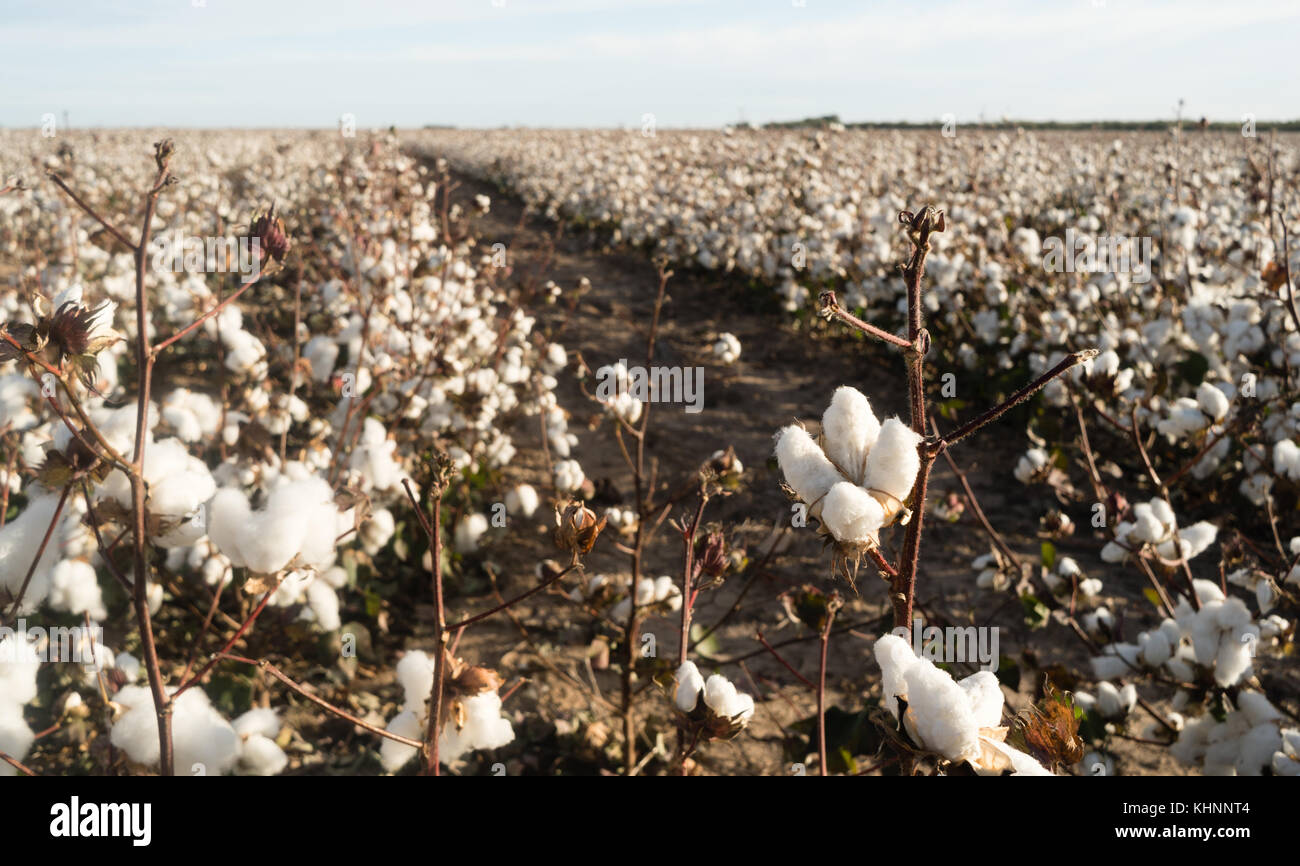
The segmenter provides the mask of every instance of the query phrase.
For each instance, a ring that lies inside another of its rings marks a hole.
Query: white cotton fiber
[[[43,493],[33,497],[23,512],[0,528],[0,589],[4,589],[15,596],[21,588],[57,508],[59,498],[53,494]],[[59,558],[56,527],[55,533],[46,547],[28,585],[19,614],[33,611],[48,595],[52,569]],[[66,508],[60,522],[67,519]]]
[[[0,640],[0,705],[7,704],[21,705],[32,701],[37,694],[36,677],[40,663],[40,655],[30,641],[20,639],[19,634],[11,634]]]
[[[880,638],[874,646],[874,655],[882,673],[882,689],[885,706],[897,719],[898,711],[897,695],[906,695],[906,686],[905,673],[914,665],[920,662],[906,641],[896,635],[889,634]]]
[[[404,708],[422,712],[431,695],[435,671],[435,659],[424,652],[417,650],[408,652],[400,659],[395,669],[396,678],[404,691]]]
[[[512,489],[507,493],[505,501],[506,509],[509,514],[531,518],[539,505],[539,497],[536,491],[531,485],[521,484]]]
[[[1217,534],[1217,526],[1206,521],[1201,521],[1189,527],[1179,529],[1179,536],[1183,549],[1183,556],[1188,559],[1194,558],[1208,548],[1213,542]]]
[[[871,408],[869,401],[862,393],[849,386],[841,386],[835,391],[830,405],[824,413],[822,421],[822,435],[827,454],[831,460],[855,485],[863,482],[868,453],[875,443],[880,430],[880,424]]]
[[[502,705],[500,695],[493,690],[462,699],[461,703],[464,714],[464,725],[458,729],[453,723],[443,729],[440,741],[440,761],[450,764],[457,761],[469,751],[479,749],[493,749],[505,745],[514,739],[513,729],[509,721],[500,715]]]
[[[231,770],[238,756],[240,741],[234,729],[211,705],[205,693],[196,687],[187,690],[175,700],[173,711],[173,741],[175,766],[178,773],[184,775],[219,775]],[[126,752],[131,761],[148,766],[157,766],[159,759],[158,730],[152,695],[149,689],[143,686],[125,686],[114,697],[114,702],[126,708],[126,712],[114,722],[111,733],[111,743]]]
[[[809,506],[809,513],[815,517],[821,516],[822,500],[833,485],[844,479],[806,430],[796,425],[791,425],[782,429],[778,435],[775,453],[787,483],[795,492],[799,499]]]
[[[697,705],[700,693],[704,690],[704,680],[697,667],[693,662],[687,661],[680,666],[675,674],[677,683],[675,694],[675,704],[680,711],[688,713],[692,712]]]
[[[25,757],[27,752],[35,738],[34,733],[27,724],[23,716],[21,703],[8,703],[0,697],[0,750],[20,761]],[[6,762],[0,760],[0,777],[14,776],[18,771]]]
[[[908,726],[925,746],[954,761],[975,758],[980,753],[978,727],[967,694],[947,673],[937,668],[929,661],[923,659],[906,671],[908,711],[906,715]]]
[[[239,775],[256,776],[273,776],[283,771],[288,763],[288,758],[282,749],[271,739],[260,734],[253,734],[244,739],[240,748],[237,771]]]
[[[339,515],[329,483],[318,476],[311,475],[297,480],[281,482],[268,496],[265,508],[253,512],[244,493],[231,487],[219,490],[210,503],[208,533],[210,540],[237,566],[246,566],[257,573],[274,574],[296,559],[301,565],[325,568],[333,563],[338,533]]]
[[[876,443],[868,456],[864,486],[886,492],[900,501],[906,500],[912,489],[919,467],[919,455],[917,449],[921,437],[897,418],[891,418],[882,425]]]
[[[55,566],[51,574],[49,602],[54,609],[78,615],[88,612],[92,620],[103,621],[107,615],[95,570],[89,563],[79,559],[65,559]]]
[[[822,520],[837,540],[848,543],[862,543],[874,538],[884,519],[883,509],[879,501],[861,487],[842,480],[831,487],[823,502]]]
[[[314,579],[306,588],[307,603],[314,615],[317,625],[325,631],[336,631],[341,625],[338,597],[333,587],[319,579]]]
[[[958,684],[966,694],[970,702],[971,711],[977,725],[982,728],[999,726],[1005,700],[995,673],[988,671],[980,671],[959,681]]]
[[[391,773],[397,771],[419,752],[416,748],[388,738],[383,738],[380,748],[381,762],[385,770]],[[422,740],[424,735],[419,718],[416,713],[410,710],[404,710],[392,719],[387,727],[387,732],[415,740]]]
[[[278,713],[274,710],[269,708],[254,708],[244,713],[232,722],[232,726],[240,737],[247,737],[257,734],[272,739],[278,735],[281,725]]]

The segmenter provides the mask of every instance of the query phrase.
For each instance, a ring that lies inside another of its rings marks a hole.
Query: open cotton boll
[[[388,773],[396,772],[418,753],[418,748],[384,737],[380,747],[381,764]],[[413,710],[404,710],[392,719],[386,728],[387,732],[415,740],[421,740],[424,734],[420,719]]]
[[[278,572],[296,558],[302,565],[324,568],[332,564],[337,540],[338,513],[329,484],[317,475],[283,482],[271,492],[263,509],[255,512],[251,510],[247,497],[243,492],[232,488],[224,488],[217,492],[209,507],[208,537],[235,566],[246,566],[256,572],[270,574]]]
[[[1220,421],[1227,416],[1229,408],[1229,399],[1223,391],[1208,382],[1203,382],[1198,388],[1196,395],[1197,402],[1202,412],[1215,421]]]
[[[256,734],[273,739],[278,735],[281,727],[279,715],[275,710],[268,708],[254,708],[237,717],[232,723],[232,727],[240,737],[248,737]]]
[[[94,568],[88,563],[79,559],[65,559],[56,565],[51,574],[49,602],[54,609],[74,614],[88,613],[92,620],[101,621],[107,617],[100,586]]]
[[[844,479],[806,430],[796,425],[789,425],[779,432],[775,449],[776,456],[787,483],[795,492],[801,501],[808,505],[810,514],[818,518],[822,510],[822,501],[832,486]]]
[[[36,675],[41,662],[40,655],[30,641],[20,639],[20,634],[12,633],[0,640],[0,705],[8,703],[19,705],[32,701],[37,694]]]
[[[885,492],[901,502],[908,497],[915,481],[920,462],[917,447],[921,440],[920,436],[897,418],[891,418],[881,426],[878,438],[867,459],[864,487]]]
[[[1206,521],[1201,521],[1193,525],[1179,530],[1179,536],[1183,549],[1182,553],[1185,558],[1190,559],[1195,557],[1206,550],[1215,539],[1217,534],[1217,526]]]
[[[501,696],[495,691],[486,691],[461,700],[464,724],[459,728],[454,724],[448,724],[443,730],[440,740],[440,760],[448,764],[454,763],[469,751],[481,749],[496,749],[514,740],[514,731],[509,720],[501,716]]]
[[[454,535],[454,545],[457,553],[471,553],[478,549],[481,538],[489,530],[489,523],[486,517],[480,513],[472,513],[465,516],[457,523]]]
[[[255,776],[274,776],[282,772],[288,766],[288,757],[276,742],[261,734],[253,734],[243,739],[240,747],[237,770],[238,775]]]
[[[539,505],[539,497],[536,491],[530,484],[520,484],[507,492],[505,502],[508,514],[531,518]]]
[[[863,543],[874,538],[884,520],[884,511],[879,501],[861,487],[842,480],[831,487],[823,502],[822,519],[826,526],[837,540],[848,543]]]
[[[392,537],[395,531],[395,520],[391,512],[385,508],[379,508],[371,513],[359,529],[358,536],[364,550],[371,555],[374,555],[385,546]]]
[[[315,622],[323,631],[335,631],[341,627],[338,596],[333,587],[319,579],[314,579],[308,585],[305,591],[308,607],[312,613]]]
[[[59,497],[45,492],[33,496],[23,512],[0,528],[0,587],[15,597],[21,588],[58,506]],[[52,569],[60,557],[57,544],[48,544],[36,566],[18,613],[30,613],[48,596]],[[67,519],[67,509],[60,521]]]
[[[400,659],[395,669],[395,677],[404,690],[405,708],[421,710],[431,695],[435,671],[435,660],[422,651],[417,650],[408,652]]]
[[[870,406],[869,400],[859,391],[849,386],[840,386],[835,392],[822,420],[822,435],[828,457],[854,485],[863,483],[868,452],[873,447],[880,432],[881,426]]]
[[[219,775],[231,769],[239,755],[240,740],[234,729],[211,705],[205,693],[198,687],[187,690],[174,700],[172,725],[175,767],[179,773],[191,775]],[[145,686],[124,686],[112,699],[127,710],[113,723],[110,740],[114,746],[123,750],[133,762],[148,766],[157,766],[159,759],[159,748],[157,722],[151,691]]]
[[[34,733],[27,724],[23,715],[21,703],[9,703],[0,695],[0,750],[17,760],[22,761],[35,738]],[[0,761],[0,778],[14,776],[18,771],[7,762]]]
[[[696,665],[692,662],[686,661],[677,670],[675,675],[677,683],[675,694],[675,706],[683,712],[690,713],[695,709],[701,692],[705,690],[705,682]]]

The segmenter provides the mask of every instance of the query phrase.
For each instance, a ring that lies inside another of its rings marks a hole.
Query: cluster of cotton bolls
[[[1069,595],[1075,591],[1083,600],[1091,602],[1099,597],[1103,588],[1102,580],[1094,577],[1090,578],[1085,576],[1077,561],[1073,557],[1064,556],[1055,558],[1051,568],[1043,568],[1043,580],[1055,594]]]
[[[1153,548],[1158,556],[1166,560],[1192,559],[1205,551],[1216,538],[1217,526],[1204,520],[1179,530],[1174,512],[1167,501],[1157,498],[1133,506],[1131,518],[1120,522],[1115,528],[1115,538],[1102,549],[1100,558],[1109,563],[1123,562],[1129,556],[1147,546]]]
[[[597,383],[596,399],[604,407],[606,412],[630,426],[636,424],[642,413],[642,402],[633,392],[632,383],[627,365],[621,360],[614,364],[603,366],[597,369],[595,376]]]
[[[200,687],[183,691],[173,702],[172,723],[174,757],[177,773],[184,775],[221,775],[232,771],[245,775],[277,775],[288,765],[288,758],[276,741],[281,725],[278,714],[270,709],[252,709],[231,722],[224,718]],[[156,715],[150,689],[144,686],[128,685],[116,692],[112,699],[117,714],[111,730],[111,743],[137,765],[157,767],[160,753]]]
[[[1262,633],[1244,602],[1234,597],[1225,597],[1218,586],[1208,580],[1195,580],[1193,584],[1200,607],[1196,609],[1184,598],[1179,600],[1172,619],[1164,619],[1157,628],[1139,635],[1137,643],[1113,643],[1102,647],[1102,654],[1092,659],[1093,671],[1099,679],[1110,679],[1131,674],[1144,668],[1155,669],[1163,668],[1177,683],[1194,683],[1199,679],[1198,670],[1211,671],[1215,684],[1225,688],[1238,684],[1251,675],[1253,655]]]
[[[1294,728],[1282,728],[1283,716],[1263,694],[1249,690],[1242,690],[1236,694],[1235,706],[1221,722],[1207,714],[1186,722],[1177,741],[1171,748],[1172,754],[1182,762],[1199,767],[1205,775],[1226,775],[1259,776],[1267,769],[1278,775],[1300,775],[1300,764],[1297,760],[1297,748],[1300,744],[1300,732]]]
[[[878,639],[874,647],[874,654],[881,671],[884,704],[896,720],[900,717],[899,697],[906,701],[906,710],[901,720],[913,741],[953,762],[967,762],[981,775],[1002,773],[1007,770],[1017,776],[1053,774],[1032,757],[1006,744],[1007,728],[1001,725],[1004,698],[995,673],[983,670],[958,681],[927,659],[918,657],[906,640],[896,635],[887,635]]]
[[[880,424],[865,396],[850,386],[837,388],[823,416],[820,445],[801,425],[786,426],[777,435],[775,454],[788,486],[838,542],[852,545],[875,544],[880,528],[892,524],[904,511],[904,502],[909,495],[921,462],[917,448],[921,437],[895,417]]]
[[[514,740],[514,731],[510,721],[502,715],[502,700],[495,687],[456,699],[460,711],[443,725],[439,745],[439,760],[448,765],[455,765],[469,752],[481,749],[496,749]],[[427,730],[429,701],[434,683],[434,659],[421,651],[410,651],[397,663],[395,674],[404,694],[403,709],[387,725],[388,732],[423,742]],[[380,751],[381,761],[386,771],[395,772],[417,755],[417,748],[384,737]]]
[[[681,591],[671,576],[665,575],[653,579],[646,577],[640,578],[636,584],[635,599],[638,608],[647,608],[664,613],[680,610],[682,602]],[[625,622],[630,614],[632,607],[632,597],[629,593],[609,609],[607,616],[615,622]],[[625,576],[620,579],[626,593],[630,579]]]

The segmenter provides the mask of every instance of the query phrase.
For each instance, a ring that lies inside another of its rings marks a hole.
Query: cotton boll
[[[1237,639],[1234,632],[1226,632],[1221,640],[1214,664],[1214,676],[1216,683],[1225,688],[1238,682],[1252,670],[1251,648],[1253,641]],[[1257,634],[1257,629],[1252,628],[1253,632]]]
[[[501,716],[501,698],[496,691],[488,691],[463,699],[461,705],[464,715],[464,724],[460,728],[451,723],[444,728],[440,740],[440,759],[447,764],[454,763],[471,750],[499,748],[514,740],[514,733],[510,722]]]
[[[873,539],[884,521],[884,513],[881,504],[863,488],[842,480],[831,487],[823,502],[822,520],[837,540],[848,543],[863,543]]]
[[[59,497],[46,493],[40,493],[33,496],[22,513],[0,528],[0,587],[15,597],[19,592],[57,509]],[[34,571],[18,613],[30,613],[48,596],[52,569],[59,558],[58,546],[50,543],[45,549]],[[67,519],[66,508],[60,522]]]
[[[1203,412],[1216,422],[1225,419],[1229,409],[1229,399],[1222,390],[1207,382],[1203,382],[1199,387],[1196,394],[1197,403]]]
[[[323,581],[315,579],[306,588],[307,603],[314,616],[315,621],[322,630],[329,632],[339,629],[341,625],[338,597],[333,587]]]
[[[857,390],[848,386],[840,386],[835,392],[822,420],[822,435],[828,457],[853,484],[863,484],[868,453],[875,443],[880,432],[881,426],[874,413],[867,398]]]
[[[26,704],[34,699],[37,693],[36,676],[41,662],[39,653],[30,640],[20,639],[22,633],[12,633],[0,640],[0,705],[10,703],[16,705]]]
[[[138,680],[142,670],[142,666],[139,660],[132,655],[126,652],[122,652],[115,657],[113,667],[125,676],[127,683],[132,683]]]
[[[919,662],[911,647],[901,637],[891,634],[880,637],[874,646],[874,655],[882,673],[882,689],[885,705],[897,719],[898,713],[898,703],[895,696],[902,695],[906,698],[906,684],[905,675],[908,669]]]
[[[10,703],[0,697],[0,750],[20,761],[26,756],[27,751],[35,739],[34,733],[26,723],[20,703]],[[6,762],[0,761],[0,777],[14,776],[18,771]]]
[[[245,738],[256,734],[273,739],[278,735],[281,725],[278,713],[270,708],[254,708],[244,713],[232,722],[232,726],[239,736]]]
[[[1201,521],[1193,525],[1179,530],[1179,536],[1183,546],[1183,555],[1188,559],[1193,558],[1206,550],[1215,539],[1217,534],[1217,526],[1206,521]]]
[[[240,551],[240,542],[244,534],[249,528],[252,512],[247,498],[241,491],[231,488],[223,488],[216,493],[209,507],[208,537],[228,559],[234,567],[242,567],[247,565]]]
[[[810,514],[814,517],[820,517],[824,498],[833,485],[844,479],[805,429],[796,425],[791,425],[782,429],[778,435],[775,452],[787,484],[793,489],[801,501],[808,505]]]
[[[539,497],[536,491],[531,485],[521,484],[507,492],[505,502],[508,514],[531,518],[539,505]]]
[[[1019,459],[1013,473],[1016,480],[1023,484],[1030,484],[1037,478],[1048,465],[1050,457],[1044,449],[1038,448],[1030,448]]]
[[[400,769],[418,753],[418,748],[384,737],[380,747],[381,764],[387,772],[393,773]],[[419,717],[413,710],[404,710],[392,719],[386,729],[389,733],[415,740],[421,740],[424,734]]]
[[[435,660],[422,651],[412,651],[405,654],[397,664],[395,670],[396,679],[404,691],[406,709],[422,710],[432,693]]]
[[[581,488],[585,480],[585,476],[578,461],[571,459],[558,461],[554,466],[554,480],[557,491],[561,493],[567,493],[576,491]]]
[[[231,769],[238,757],[240,740],[233,727],[218,714],[200,688],[190,688],[175,699],[173,707],[173,740],[175,765],[181,773],[199,773],[194,768],[200,765],[202,775],[219,775]],[[141,686],[125,686],[114,697],[114,702],[126,708],[126,712],[114,722],[110,737],[112,744],[126,752],[129,758],[139,764],[156,767],[159,759],[157,724],[152,695],[148,688]]]
[[[51,575],[51,587],[49,602],[54,609],[74,614],[88,613],[92,620],[101,621],[107,617],[101,590],[94,568],[87,562],[77,559],[65,559],[55,566]]]
[[[283,771],[288,765],[288,757],[280,747],[272,739],[260,734],[254,734],[245,738],[240,747],[237,771],[239,775],[256,776],[274,776]]]
[[[463,517],[456,525],[454,536],[455,550],[459,553],[471,553],[478,549],[481,538],[489,530],[489,523],[486,517],[480,513],[472,513]]]
[[[675,694],[675,706],[683,712],[690,713],[695,709],[700,694],[705,688],[705,682],[697,667],[693,662],[687,661],[680,666],[675,674],[677,683]]]
[[[920,461],[917,447],[921,440],[920,436],[897,418],[891,418],[882,425],[877,440],[868,457],[865,473],[865,487],[883,491],[901,502],[905,500],[910,493],[919,468]]]
[[[367,553],[373,556],[385,546],[392,537],[395,531],[395,520],[391,512],[385,508],[380,508],[372,512],[367,520],[362,524],[358,533],[359,540]]]

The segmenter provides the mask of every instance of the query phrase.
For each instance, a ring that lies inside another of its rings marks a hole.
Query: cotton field
[[[78,131],[0,134],[0,775],[1300,775],[1300,685],[1294,663],[1300,594],[1300,321],[1294,296],[1300,153],[1292,135],[1246,136],[1180,125],[1165,132],[797,128],[784,130]]]

